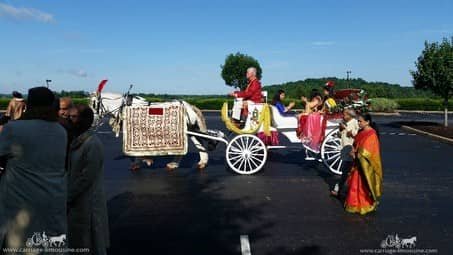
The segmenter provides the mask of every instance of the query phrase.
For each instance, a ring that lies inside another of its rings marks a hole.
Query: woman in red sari
[[[355,138],[353,156],[356,159],[347,181],[348,190],[345,202],[345,210],[352,213],[366,214],[377,209],[382,192],[382,182],[383,178],[382,167],[380,152],[380,146],[378,133],[373,122],[369,114],[364,114],[359,117],[359,125],[361,130]]]

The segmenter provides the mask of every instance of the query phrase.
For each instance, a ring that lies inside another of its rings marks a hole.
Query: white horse
[[[90,105],[94,112],[96,117],[100,120],[99,123],[101,123],[104,117],[111,117],[114,123],[118,123],[117,132],[119,132],[119,114],[125,105],[138,106],[148,106],[150,103],[143,98],[138,96],[130,96],[127,94],[123,95],[116,93],[103,92],[102,94],[92,94],[90,98]],[[188,128],[188,130],[203,133],[207,133],[207,128],[205,119],[201,111],[196,107],[184,101],[181,101],[186,111],[186,121]],[[209,159],[208,154],[206,149],[197,137],[193,136],[189,137],[198,150],[200,159],[197,165],[198,169],[203,169],[207,166]],[[173,162],[167,164],[167,169],[172,170],[178,168],[182,157],[178,155]],[[150,166],[152,163],[152,159],[148,158],[140,158]],[[215,146],[215,142],[208,140],[209,146]]]
[[[417,240],[417,239],[415,236],[411,238],[403,239],[401,241],[401,247],[404,248],[414,248],[416,244],[415,244]]]
[[[60,247],[65,244],[66,238],[66,234],[61,234],[63,235],[52,237],[51,236],[49,240],[50,244],[50,247]]]

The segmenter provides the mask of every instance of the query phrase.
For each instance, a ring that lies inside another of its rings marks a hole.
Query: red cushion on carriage
[[[149,115],[163,115],[163,108],[149,108]]]
[[[334,93],[334,98],[336,101],[341,100],[350,96],[354,97],[351,99],[356,100],[360,97],[358,95],[360,94],[361,90],[362,89],[342,89],[340,90],[336,90]]]

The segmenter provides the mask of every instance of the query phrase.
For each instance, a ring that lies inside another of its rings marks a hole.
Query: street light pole
[[[49,87],[49,83],[53,81],[49,79],[46,79],[46,85],[48,89]]]
[[[350,83],[349,85],[349,80],[351,72],[352,71],[346,71],[347,75],[347,85],[348,89],[349,87]]]

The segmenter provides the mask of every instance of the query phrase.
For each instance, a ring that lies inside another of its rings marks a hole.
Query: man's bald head
[[[247,70],[247,71],[246,75],[247,79],[251,80],[256,79],[257,73],[257,69],[254,67],[249,67]]]
[[[69,110],[73,107],[73,103],[71,98],[67,97],[62,97],[64,98],[60,98],[59,103],[59,117],[64,118],[66,118],[65,119],[69,117]]]

